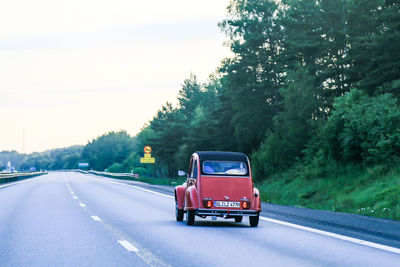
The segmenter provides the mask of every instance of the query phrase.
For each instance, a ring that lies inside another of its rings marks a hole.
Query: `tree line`
[[[185,168],[190,154],[196,150],[221,150],[242,151],[248,154],[253,164],[253,170],[257,180],[266,179],[272,175],[298,167],[311,176],[318,175],[344,164],[374,164],[399,158],[400,154],[400,119],[399,106],[400,84],[400,20],[399,1],[387,0],[323,0],[309,1],[293,0],[271,1],[231,0],[227,9],[227,18],[218,25],[228,36],[227,43],[234,55],[222,61],[220,67],[207,81],[202,83],[193,75],[183,82],[178,98],[178,106],[174,107],[169,103],[165,104],[137,136],[138,143],[151,145],[158,160],[158,172],[163,175],[174,176],[177,169]]]
[[[81,158],[83,146],[70,146],[72,147],[54,149],[42,152],[36,152],[29,154],[19,153],[16,151],[0,151],[0,169],[6,169],[8,161],[14,167],[16,171],[29,171],[31,167],[37,170],[51,170],[72,169],[76,169]]]
[[[57,158],[67,160],[60,164],[52,162],[51,168],[64,168],[71,167],[67,162],[88,161],[93,169],[120,172],[133,171],[140,174],[174,178],[178,169],[187,169],[189,155],[197,150],[224,150],[245,152],[251,159],[256,180],[260,181],[278,173],[294,170],[298,170],[310,176],[321,176],[346,164],[368,165],[400,159],[400,111],[399,107],[400,85],[400,4],[398,0],[238,0],[231,0],[227,8],[227,17],[218,25],[227,37],[227,44],[233,53],[232,57],[224,59],[207,81],[200,81],[194,73],[183,82],[177,98],[178,106],[166,102],[134,138],[123,132],[111,132],[93,140],[83,147],[75,147]],[[156,164],[139,164],[145,144],[153,148],[152,154],[156,159]]]

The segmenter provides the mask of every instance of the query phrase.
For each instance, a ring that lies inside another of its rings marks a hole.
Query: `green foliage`
[[[219,71],[223,75],[221,82],[224,89],[223,94],[223,101],[229,102],[230,106],[229,122],[225,121],[226,125],[232,125],[233,129],[232,133],[239,150],[249,153],[260,144],[272,124],[272,120],[278,109],[277,102],[279,98],[278,90],[280,78],[276,55],[278,54],[281,46],[281,28],[276,24],[274,15],[278,7],[273,1],[235,1],[230,2],[228,9],[228,18],[219,25],[230,38],[229,46],[234,54],[233,58],[224,61]]]
[[[29,167],[34,167],[38,170],[43,169],[41,170],[47,169],[51,169],[52,161],[50,154],[50,151],[44,151],[46,152],[38,153],[37,152],[27,155],[19,164],[19,169],[22,170],[28,170],[31,168]]]
[[[290,0],[284,0],[282,10],[278,17],[278,23],[283,26],[285,36],[282,42],[284,48],[282,52],[279,56],[279,64],[284,66],[284,71],[295,70],[300,66],[314,77],[309,86],[313,88],[315,94],[318,100],[320,109],[318,113],[314,114],[317,118],[325,118],[327,110],[331,108],[333,98],[340,95],[348,89],[348,83],[347,70],[348,60],[346,54],[347,45],[345,23],[344,1],[339,0],[306,1]]]
[[[201,85],[199,83],[196,76],[193,74],[191,74],[189,79],[186,79],[183,84],[181,90],[179,91],[178,98],[180,108],[180,112],[184,114],[187,118],[190,118],[197,107],[200,104],[202,95]]]
[[[285,205],[298,206],[335,211],[347,212],[389,219],[400,220],[400,200],[398,197],[400,193],[400,169],[397,162],[393,162],[388,164],[378,165],[374,165],[368,168],[354,164],[335,164],[335,167],[318,178],[310,180],[308,174],[313,171],[307,171],[302,167],[293,168],[288,171],[277,174],[273,176],[268,180],[257,185],[264,201]]]
[[[106,169],[108,173],[109,172],[116,173],[121,173],[126,172],[122,170],[121,165],[120,163],[114,163]]]
[[[72,147],[55,149],[50,151],[50,156],[52,159],[52,161],[48,168],[48,169],[52,170],[69,169],[74,169],[78,168],[78,163],[81,157],[82,149],[83,151],[83,146],[70,146]]]
[[[268,133],[265,140],[261,145],[259,149],[252,154],[252,158],[254,166],[254,174],[257,179],[267,177],[276,172],[287,168],[293,165],[297,159],[303,157],[302,151],[306,143],[310,138],[314,130],[315,120],[314,120],[317,107],[317,102],[314,91],[312,87],[313,79],[305,69],[300,69],[299,71],[287,74],[287,87],[281,89],[283,110],[276,115],[272,131]]]
[[[390,94],[386,94],[375,97],[371,97],[364,95],[360,90],[351,90],[349,93],[336,99],[333,112],[324,128],[324,141],[326,152],[335,159],[346,161],[364,161],[368,163],[383,162],[393,156],[400,156],[400,110],[396,100]]]
[[[257,151],[253,152],[251,156],[252,164],[252,170],[255,181],[260,181],[265,179],[274,173],[282,169],[282,159],[284,155],[281,152],[281,145],[280,147],[281,142],[276,134],[271,132],[267,136],[266,140],[262,143]]]
[[[178,110],[172,107],[171,103],[168,103],[160,109],[150,123],[150,127],[154,133],[146,140],[146,144],[150,145],[153,150],[152,154],[157,158],[159,175],[164,176],[172,177],[176,174],[175,168],[176,164],[174,156],[179,146],[183,143],[183,139],[186,135],[185,126],[185,116]]]
[[[161,176],[176,176],[176,169],[187,169],[187,160],[192,152],[199,150],[222,150],[241,151],[250,154],[256,179],[261,180],[272,176],[276,173],[301,167],[307,176],[316,178],[326,174],[343,161],[371,164],[384,161],[388,157],[398,157],[397,103],[394,98],[398,96],[400,76],[398,44],[399,6],[398,1],[336,0],[302,1],[296,0],[271,1],[231,0],[227,9],[227,18],[220,23],[220,28],[226,33],[233,56],[223,60],[215,75],[205,84],[201,84],[194,74],[184,81],[178,96],[179,105],[175,108],[168,104],[161,109],[143,132],[138,135],[138,142],[152,145],[158,160],[157,173]],[[344,102],[350,87],[366,93],[360,100],[354,99],[349,108]],[[377,97],[368,99],[367,95]]]
[[[110,166],[107,169],[108,172],[121,173],[128,173],[133,172],[131,173],[139,174],[140,177],[144,177],[151,176],[153,171],[151,166],[147,166],[147,167],[143,166],[140,163],[140,155],[136,152],[132,152],[129,156],[125,158],[123,162],[119,163],[114,163]]]
[[[4,151],[0,152],[0,160],[5,166],[9,160],[15,168],[20,171],[26,171],[33,167],[39,170],[49,170],[72,169],[76,169],[81,155],[82,146],[70,146],[72,147],[54,149],[42,152],[37,152],[29,154],[22,154],[15,151]]]
[[[25,158],[26,155],[19,153],[16,151],[1,151],[0,154],[0,162],[2,163],[2,167],[4,168],[7,166],[7,162],[10,161],[12,165],[17,167],[19,166],[21,161]]]
[[[133,152],[135,143],[133,138],[129,136],[126,131],[122,131],[118,132],[110,132],[99,137],[94,139],[90,142],[83,148],[82,155],[82,159],[86,161],[90,164],[90,168],[92,168],[95,170],[102,171],[114,163],[121,163],[127,156]]]
[[[400,78],[400,52],[398,48],[400,47],[400,36],[399,32],[400,26],[400,4],[398,1],[370,0],[354,0],[349,2],[348,7],[348,27],[349,41],[351,45],[349,52],[349,58],[352,65],[349,71],[351,82],[358,84],[360,89],[366,90],[370,95],[383,92],[389,92],[399,97],[399,90],[391,87],[391,84]]]
[[[231,134],[232,130],[230,121],[231,113],[227,102],[222,103],[222,89],[221,82],[215,77],[210,77],[210,80],[205,84],[199,84],[195,76],[191,74],[191,77],[185,81],[179,93],[178,100],[180,104],[178,108],[175,108],[169,103],[163,106],[149,123],[137,137],[138,149],[142,150],[145,145],[150,145],[153,150],[152,154],[156,157],[155,171],[157,176],[170,177],[176,177],[178,169],[186,170],[188,165],[188,160],[191,154],[197,150],[225,150],[230,148],[234,140],[226,138],[226,134]]]

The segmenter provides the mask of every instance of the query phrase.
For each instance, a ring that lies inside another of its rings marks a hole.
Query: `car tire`
[[[234,218],[236,223],[238,223],[242,222],[243,216],[237,216]]]
[[[187,210],[186,213],[186,221],[187,225],[194,225],[195,219],[195,211],[193,210]]]
[[[258,216],[250,216],[249,218],[250,226],[253,227],[257,227],[259,222],[259,214],[256,215]]]
[[[176,210],[175,208],[176,220],[179,221],[183,221],[184,214],[184,210],[182,209],[180,209],[179,210],[178,205],[176,202]]]

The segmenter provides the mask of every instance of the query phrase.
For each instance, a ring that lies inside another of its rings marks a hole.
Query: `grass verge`
[[[337,166],[336,170],[330,173],[326,173],[324,177],[316,177],[310,178],[309,171],[299,168],[294,168],[288,172],[276,175],[264,181],[258,185],[263,201],[278,204],[292,206],[300,206],[309,208],[345,212],[395,220],[400,220],[400,167],[379,165],[367,168],[353,165],[347,165],[345,166]]]

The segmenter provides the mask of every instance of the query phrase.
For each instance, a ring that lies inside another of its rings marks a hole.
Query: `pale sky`
[[[222,43],[228,39],[216,25],[225,18],[228,0],[140,0],[24,0],[0,0],[0,112],[2,120],[0,135],[0,150],[16,150],[23,153],[23,129],[25,129],[25,152],[42,151],[48,149],[86,143],[96,137],[110,131],[126,130],[132,135],[136,135],[145,123],[149,121],[166,101],[176,103],[177,94],[185,78],[194,72],[202,82],[219,66],[222,59],[230,56],[229,49]]]

